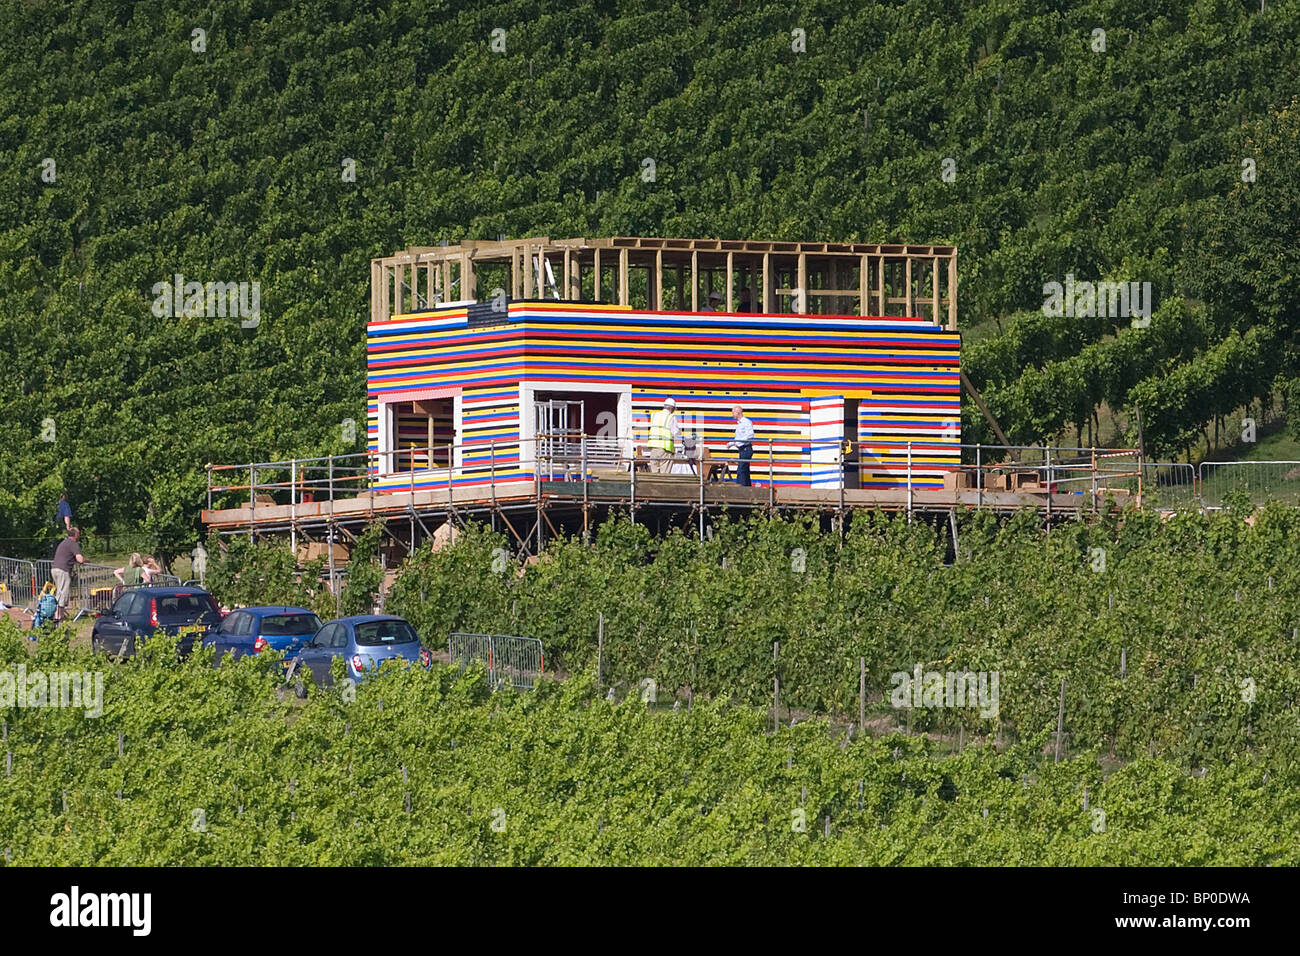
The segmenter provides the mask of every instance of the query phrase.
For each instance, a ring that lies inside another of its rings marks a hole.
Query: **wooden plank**
[[[930,260],[931,264],[932,292],[932,306],[931,319],[936,325],[940,324],[940,314],[939,309],[940,297],[939,293],[940,277],[940,261],[936,256]]]
[[[629,280],[629,272],[630,266],[629,251],[627,247],[623,247],[620,251],[619,280],[619,304],[625,306],[630,305]]]
[[[864,253],[860,258],[859,305],[859,316],[866,317],[870,311],[870,260],[868,255]]]
[[[371,273],[370,322],[380,322],[378,304],[379,283],[382,266],[378,260],[371,260]]]
[[[593,297],[596,301],[601,301],[601,247],[596,247],[593,254],[594,266]]]
[[[885,258],[882,256],[877,259],[878,273],[877,289],[878,301],[878,310],[876,314],[882,317],[886,315],[885,309],[886,305],[885,300],[886,294],[885,271]]]
[[[948,323],[947,328],[952,331],[957,330],[957,255],[954,250],[949,260],[948,275]]]
[[[691,260],[691,298],[690,307],[691,311],[699,311],[699,265],[698,250],[693,250]]]
[[[726,280],[725,293],[726,313],[734,312],[733,279],[734,257],[734,252],[728,251],[726,257]]]
[[[773,304],[772,299],[773,297],[772,292],[774,284],[774,278],[771,271],[771,254],[766,252],[762,256],[763,266],[763,313],[771,313]]]
[[[663,250],[659,249],[656,253],[655,262],[655,273],[653,286],[654,292],[654,301],[650,308],[653,310],[663,310]]]
[[[807,279],[807,270],[806,253],[800,252],[798,256],[796,285],[799,292],[796,303],[797,307],[794,311],[804,314],[808,312]]]
[[[905,296],[906,300],[905,307],[906,310],[905,315],[909,317],[914,317],[913,298],[913,258],[909,255],[906,259],[905,272]]]

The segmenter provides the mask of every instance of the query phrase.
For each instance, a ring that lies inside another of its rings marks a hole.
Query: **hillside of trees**
[[[1254,402],[1295,406],[1300,146],[1297,4],[1231,0],[1046,3],[1017,0],[798,5],[763,0],[508,2],[285,0],[119,5],[8,0],[0,17],[0,332],[7,362],[0,384],[0,554],[47,552],[59,490],[66,488],[82,523],[99,533],[141,532],[149,549],[172,554],[195,542],[206,464],[345,452],[339,422],[364,419],[364,342],[370,258],[441,239],[626,234],[955,243],[960,248],[960,313],[968,370],[1014,441],[1134,436],[1131,411],[1139,407],[1150,454],[1195,455],[1210,423]],[[1150,324],[1043,315],[1044,283],[1078,279],[1151,282],[1157,308]],[[155,316],[153,286],[178,274],[202,281],[261,283],[261,320]],[[992,440],[982,420],[968,411],[966,441]],[[642,179],[643,158],[655,160],[655,181]]]

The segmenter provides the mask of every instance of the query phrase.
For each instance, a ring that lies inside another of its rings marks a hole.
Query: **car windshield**
[[[322,626],[322,622],[315,614],[303,613],[270,615],[262,619],[259,633],[269,636],[305,636],[315,634]]]
[[[418,642],[419,638],[415,631],[405,620],[382,620],[355,624],[354,629],[357,645],[372,646]]]
[[[221,619],[220,611],[211,596],[206,594],[182,594],[156,597],[158,621],[163,624],[186,624],[204,620],[215,621]]]

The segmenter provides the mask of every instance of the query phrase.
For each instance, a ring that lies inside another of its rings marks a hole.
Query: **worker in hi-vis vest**
[[[674,399],[670,397],[664,400],[662,408],[651,415],[647,448],[651,471],[664,474],[669,471],[676,444],[681,439],[681,430],[675,414],[676,404]]]

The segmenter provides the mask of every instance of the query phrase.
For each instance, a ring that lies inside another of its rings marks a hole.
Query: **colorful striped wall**
[[[520,437],[531,432],[531,422],[520,422],[520,382],[546,382],[549,392],[618,385],[630,392],[630,428],[643,439],[650,415],[668,395],[676,399],[682,423],[701,436],[713,454],[722,458],[733,430],[730,407],[739,402],[755,424],[757,441],[751,470],[756,483],[823,486],[839,481],[833,444],[843,434],[844,398],[857,400],[863,488],[904,485],[910,441],[914,487],[940,486],[943,473],[959,463],[959,336],[920,319],[631,311],[623,307],[561,302],[512,303],[499,324],[470,327],[465,309],[406,315],[368,326],[369,439],[371,451],[380,451],[380,404],[459,395],[461,415],[455,482],[532,480],[531,467],[521,467]],[[445,486],[446,472],[380,478],[380,487]],[[406,423],[412,438],[418,423]]]

